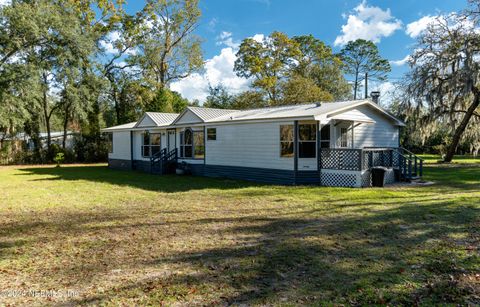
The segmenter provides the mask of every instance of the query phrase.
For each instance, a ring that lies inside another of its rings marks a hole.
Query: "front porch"
[[[423,160],[407,150],[402,148],[378,148],[371,147],[362,149],[344,148],[321,148],[319,158],[319,164],[321,181],[321,185],[330,186],[365,187],[372,187],[372,169],[375,167],[382,167],[386,168],[384,180],[384,184],[389,184],[400,181],[410,181],[421,178],[423,174]]]

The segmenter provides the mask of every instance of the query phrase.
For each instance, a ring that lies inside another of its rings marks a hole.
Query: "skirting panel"
[[[296,184],[301,185],[319,185],[320,183],[320,172],[318,171],[298,171],[297,173],[296,180]]]
[[[134,160],[133,163],[133,168],[134,170],[138,170],[143,172],[147,172],[150,173],[151,171],[151,165],[150,161],[136,160]]]
[[[210,177],[219,177],[252,181],[276,184],[281,184],[294,185],[294,171],[273,169],[256,168],[244,167],[228,166],[210,165],[204,165],[204,175]]]
[[[109,159],[108,162],[108,167],[113,169],[130,170],[132,169],[132,165],[130,160],[114,159]]]
[[[321,184],[322,186],[343,187],[361,187],[362,183],[361,172],[357,171],[330,170],[324,169],[320,172]]]
[[[192,174],[192,175],[197,176],[203,176],[205,172],[204,173],[205,165],[203,164],[188,164],[188,166]]]

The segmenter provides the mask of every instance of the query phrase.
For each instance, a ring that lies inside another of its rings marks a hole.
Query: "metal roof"
[[[168,113],[150,112],[146,112],[146,116],[147,115],[155,122],[157,126],[161,126],[170,125],[177,118],[179,114],[177,113]]]
[[[398,125],[403,126],[403,122],[367,98],[363,100],[359,100],[335,102],[328,102],[283,106],[244,110],[236,110],[220,109],[188,106],[185,111],[180,114],[147,112],[138,123],[147,115],[156,123],[158,127],[175,126],[175,122],[186,112],[191,111],[205,123],[211,123],[230,122],[256,120],[269,120],[287,118],[301,118],[306,119],[319,120],[355,107],[363,105],[368,105],[380,112],[393,121]],[[135,122],[127,124],[108,128],[102,130],[104,131],[128,129],[137,127]]]
[[[137,122],[132,122],[130,123],[124,124],[116,126],[105,128],[100,131],[105,132],[117,130],[121,130],[134,128]]]
[[[213,108],[195,107],[188,107],[189,111],[190,110],[201,119],[206,122],[215,118],[216,118],[229,114],[239,112],[238,110],[220,109]]]
[[[239,111],[234,112],[226,115],[209,120],[209,122],[234,121],[249,120],[272,119],[281,118],[312,117],[328,113],[364,103],[368,100],[357,100],[355,101],[330,102],[306,104],[272,107]]]

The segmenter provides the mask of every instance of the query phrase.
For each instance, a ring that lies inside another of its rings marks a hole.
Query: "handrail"
[[[401,150],[407,152],[409,154],[414,156],[418,159],[422,161],[426,161],[420,157],[412,152],[402,147],[400,147]]]

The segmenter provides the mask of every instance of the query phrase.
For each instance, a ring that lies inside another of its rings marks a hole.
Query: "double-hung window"
[[[180,155],[183,157],[188,158],[192,158],[193,156],[193,132],[191,129],[187,129],[182,133],[180,135]]]
[[[300,124],[299,127],[298,138],[299,136],[299,153],[298,158],[316,158],[316,142],[317,124]]]
[[[212,141],[216,140],[216,128],[207,128],[207,140]]]
[[[143,134],[142,151],[142,156],[145,157],[150,157],[154,155],[160,151],[161,143],[161,135],[158,133],[150,133],[146,132]]]
[[[321,148],[330,148],[330,125],[325,125],[321,128],[320,135],[320,144]]]
[[[188,158],[203,159],[205,151],[205,141],[204,137],[205,137],[204,131],[192,131],[189,127],[185,131],[180,133],[180,156],[184,158]]]
[[[205,140],[204,131],[196,131],[193,133],[194,137],[194,158],[197,159],[204,159],[205,155]]]
[[[293,157],[294,153],[294,126],[292,125],[280,125],[280,156],[288,158],[289,157]]]

